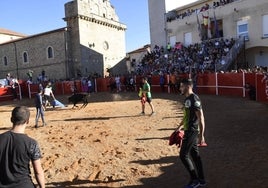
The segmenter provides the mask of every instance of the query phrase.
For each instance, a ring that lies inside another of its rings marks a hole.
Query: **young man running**
[[[180,124],[179,129],[184,129],[184,136],[181,147],[180,152],[180,157],[183,164],[189,173],[191,178],[189,184],[184,188],[195,188],[200,187],[206,185],[201,158],[199,154],[198,144],[204,144],[205,142],[204,133],[205,129],[205,125],[203,112],[201,102],[198,96],[193,93],[193,81],[190,79],[184,79],[181,83],[180,90],[182,94],[186,97],[184,101],[184,116],[183,120]]]
[[[152,103],[152,97],[150,87],[150,83],[149,85],[148,80],[145,76],[142,80],[143,85],[142,90],[142,92],[145,98],[145,100],[142,99],[141,101],[142,105],[142,113],[140,114],[145,115],[145,103],[148,102],[150,106],[152,111],[151,115],[154,115],[155,113],[154,107]]]

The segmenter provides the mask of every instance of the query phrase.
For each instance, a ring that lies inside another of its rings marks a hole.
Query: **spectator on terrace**
[[[170,44],[169,42],[167,45],[167,51],[170,53],[172,49],[171,45]]]

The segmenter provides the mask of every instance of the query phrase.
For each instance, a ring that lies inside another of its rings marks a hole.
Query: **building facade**
[[[12,40],[19,39],[25,37],[26,37],[26,35],[16,32],[1,28],[0,29],[0,43],[4,43]]]
[[[249,0],[231,0],[226,4],[215,4],[213,0],[200,0],[196,2],[173,10],[169,12],[165,15],[167,23],[165,28],[167,40],[169,42],[173,45],[177,42],[182,42],[185,46],[192,44],[201,42],[201,39],[204,33],[201,31],[205,24],[209,24],[208,28],[211,36],[205,39],[216,38],[234,38],[245,37],[246,41],[246,52],[245,54],[247,63],[251,67],[256,65],[259,66],[268,66],[268,0],[262,0],[255,1]],[[163,43],[159,40],[159,44]],[[157,38],[153,39],[157,41]]]
[[[165,0],[148,0],[149,16],[150,33],[151,45],[153,46],[157,45],[164,46],[167,44],[167,37],[166,32],[167,24],[165,16],[166,16],[166,4]]]
[[[120,22],[113,6],[111,5],[109,0],[76,0],[65,4],[65,16],[64,20],[66,21],[69,32],[68,42],[70,51],[68,60],[70,67],[70,73],[72,77],[91,74],[95,72],[102,75],[105,75],[107,69],[111,68],[126,57],[125,44],[125,36],[126,26]]]
[[[21,38],[11,38],[7,41],[0,41],[0,56],[1,60],[0,77],[5,77],[6,73],[10,73],[21,79],[27,79],[27,74],[31,69],[34,73],[33,76],[36,77],[44,70],[48,79],[64,79],[73,78],[95,74],[102,76],[106,75],[106,69],[114,66],[126,57],[125,46],[125,36],[126,26],[120,22],[113,6],[111,5],[109,0],[75,0],[65,4],[65,15],[66,27],[64,28],[46,32],[31,36],[21,36]]]
[[[26,37],[6,43],[0,44],[0,50],[1,64],[0,75],[3,79],[7,73],[9,73],[14,76],[21,79],[27,79],[27,74],[30,70],[34,71],[34,78],[38,77],[41,72],[45,71],[47,77],[55,79],[62,79],[66,78],[67,72],[66,49],[66,40],[67,32],[65,28],[60,29],[28,37]]]

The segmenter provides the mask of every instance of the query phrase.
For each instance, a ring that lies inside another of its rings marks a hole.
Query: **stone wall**
[[[80,75],[85,76],[95,73],[102,75],[106,75],[106,69],[112,67],[125,58],[126,53],[125,48],[125,34],[126,26],[120,22],[113,7],[111,5],[109,1],[87,0],[74,1],[66,4],[65,7],[66,16],[64,19],[67,23],[70,39],[70,55],[69,59],[72,61],[73,69],[72,75],[76,76]]]
[[[3,78],[9,72],[16,77],[20,79],[27,79],[27,73],[30,69],[34,71],[33,78],[35,79],[44,69],[49,79],[66,79],[67,75],[66,63],[65,40],[65,28],[57,30],[21,39],[4,44],[0,44],[0,55],[1,61],[0,78]],[[48,47],[51,47],[53,50],[53,58],[48,58]],[[28,56],[28,62],[24,62],[23,54],[26,52]],[[7,65],[4,64],[4,57],[8,59]]]
[[[165,6],[165,0],[148,0],[149,12],[149,17],[150,31],[150,35],[151,43],[152,47],[156,45],[162,46],[166,46],[167,42],[166,33],[167,31],[165,30],[166,26],[165,15],[166,11]]]

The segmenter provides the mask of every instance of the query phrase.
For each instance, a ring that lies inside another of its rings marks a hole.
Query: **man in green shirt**
[[[154,107],[152,103],[152,97],[150,87],[150,83],[149,85],[147,77],[144,77],[142,80],[143,85],[142,90],[142,92],[144,96],[146,99],[146,100],[144,103],[142,99],[142,113],[140,114],[144,115],[145,113],[145,102],[148,102],[150,106],[152,111],[151,115],[154,115],[155,113]]]

